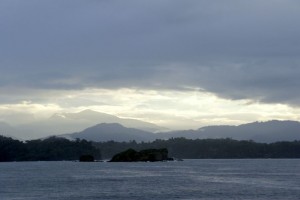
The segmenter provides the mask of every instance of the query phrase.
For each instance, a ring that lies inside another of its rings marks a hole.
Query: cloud
[[[2,122],[6,122],[12,125],[16,125],[30,123],[39,120],[43,118],[47,118],[54,112],[60,111],[61,109],[58,105],[52,104],[39,104],[28,101],[24,101],[22,102],[11,104],[1,104],[0,107],[0,121]]]
[[[51,1],[30,1],[6,0],[0,2],[0,23],[1,27],[0,38],[0,88],[13,88],[8,92],[6,101],[23,99],[15,91],[17,87],[26,90],[82,90],[88,88],[105,88],[110,89],[125,88],[164,89],[186,90],[191,88],[205,90],[230,99],[252,99],[256,101],[285,103],[300,106],[300,95],[298,91],[300,84],[300,73],[299,40],[300,28],[297,24],[300,17],[300,2],[292,0],[282,1],[278,0],[272,1],[181,1],[177,0],[155,1],[79,1],[75,0]]]
[[[233,101],[220,98],[210,93],[190,91],[162,90],[157,90],[111,89],[84,89],[86,90],[74,91],[70,90],[45,92],[38,95],[39,99],[32,101],[23,101],[12,103],[0,104],[0,120],[8,123],[12,125],[24,124],[32,122],[40,122],[40,120],[47,119],[55,113],[68,112],[66,113],[78,112],[88,109],[114,115],[119,117],[137,119],[154,123],[158,125],[172,129],[180,129],[197,128],[209,125],[236,125],[256,121],[264,121],[273,119],[286,120],[299,120],[300,109],[281,104],[267,104],[251,102],[247,100],[237,100]]]

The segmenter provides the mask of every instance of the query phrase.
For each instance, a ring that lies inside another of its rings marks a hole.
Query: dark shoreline
[[[112,141],[104,142],[94,142],[83,140],[70,141],[63,138],[53,137],[42,140],[34,140],[23,142],[6,137],[0,135],[0,162],[19,161],[72,161],[79,160],[80,156],[85,155],[92,155],[95,160],[106,160],[110,159],[117,154],[128,149],[139,151],[147,149],[159,149],[164,148],[168,150],[168,156],[172,158],[183,159],[300,159],[300,141],[267,143],[258,143],[251,141],[241,141],[229,139],[197,139],[195,140],[183,138],[174,138],[166,140],[156,140],[152,142],[144,142],[138,143],[134,141],[128,142],[116,142]]]

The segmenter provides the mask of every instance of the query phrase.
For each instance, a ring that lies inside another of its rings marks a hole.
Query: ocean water
[[[150,199],[161,200],[174,199],[279,199],[300,199],[300,159],[244,159],[238,160],[205,159],[201,160],[185,160],[181,162],[127,163],[110,163],[104,162],[90,163],[68,162],[22,162],[0,163],[0,200],[35,200],[53,199],[72,200],[117,199],[145,200]]]

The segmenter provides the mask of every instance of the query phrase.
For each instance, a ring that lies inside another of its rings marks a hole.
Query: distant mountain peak
[[[258,121],[250,123],[238,125],[241,126],[272,126],[277,125],[275,126],[286,125],[300,125],[300,122],[299,121],[285,120],[271,120],[267,121]]]
[[[83,110],[77,113],[95,113],[96,111],[90,109],[86,109],[84,110]]]
[[[90,109],[87,109],[83,110],[75,114],[105,114],[109,115],[109,114],[101,112],[95,111]]]
[[[128,128],[126,127],[125,127],[122,125],[118,123],[101,123],[96,125],[92,127],[89,128]]]
[[[129,128],[125,127],[118,123],[101,123],[94,126],[84,129],[83,131],[70,134],[66,134],[62,137],[77,138],[95,141],[109,141],[111,140],[123,142],[124,141],[130,141],[134,140],[139,141],[149,141],[154,139],[154,134],[150,132],[145,131],[133,128]]]

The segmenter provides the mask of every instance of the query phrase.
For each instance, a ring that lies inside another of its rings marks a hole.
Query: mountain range
[[[269,143],[279,141],[287,141],[300,140],[300,123],[295,121],[282,121],[272,120],[274,121],[262,122],[257,122],[245,124],[237,126],[213,126],[203,127],[196,130],[188,130],[154,133],[131,128],[127,128],[119,124],[100,124],[86,129],[82,131],[71,134],[61,135],[64,137],[73,139],[77,138],[95,141],[107,141],[112,140],[121,142],[134,140],[138,142],[143,141],[152,141],[156,139],[165,139],[183,137],[190,139],[205,139],[209,138],[213,139],[220,138],[229,138],[239,140],[252,140],[256,142],[262,142]]]
[[[133,140],[138,141],[151,141],[157,139],[166,139],[180,137],[184,137],[189,139],[224,138],[230,138],[238,140],[252,140],[258,142],[268,142],[300,140],[300,123],[297,121],[280,121],[276,120],[264,122],[256,122],[234,126],[209,126],[200,128],[196,130],[166,131],[169,130],[154,124],[134,119],[121,118],[111,115],[90,110],[85,110],[78,113],[58,113],[51,116],[50,118],[32,123],[16,126],[12,126],[8,123],[0,122],[0,135],[4,135],[23,140],[43,138],[53,135],[58,135],[66,138],[73,139],[77,138],[96,141],[104,141],[113,140],[121,142]]]
[[[68,133],[72,133],[80,131],[92,126],[103,123],[116,123],[120,124],[129,128],[134,128],[139,129],[143,131],[154,132],[159,132],[168,130],[167,128],[161,127],[156,125],[152,123],[146,122],[139,120],[127,118],[122,118],[112,115],[91,110],[86,110],[76,113],[57,113],[51,116],[50,118],[42,120],[16,126],[13,126],[7,123],[0,122],[0,135],[11,136],[22,140],[35,139],[46,137],[52,135],[59,135]]]
[[[267,143],[279,141],[287,141],[300,140],[300,123],[296,121],[285,121],[271,120],[273,121],[261,122],[255,122],[241,125],[237,126],[213,126],[203,127],[196,130],[188,130],[168,132],[162,134],[165,139],[172,137],[184,137],[190,139],[203,139],[210,138],[214,139],[219,138],[230,138],[238,140],[252,140],[258,142],[265,142]]]

